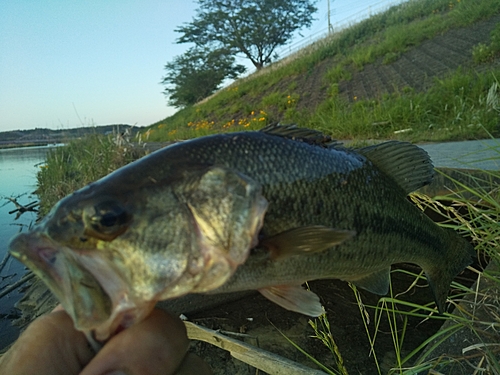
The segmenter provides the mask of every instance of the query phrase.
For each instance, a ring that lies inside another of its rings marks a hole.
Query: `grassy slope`
[[[259,73],[238,81],[198,105],[180,110],[174,115],[150,126],[141,135],[142,140],[159,141],[189,138],[224,131],[234,131],[259,128],[273,121],[293,122],[305,127],[321,129],[339,139],[393,138],[417,141],[481,138],[487,136],[486,132],[495,133],[499,114],[487,99],[488,92],[495,80],[495,72],[477,73],[472,69],[462,69],[435,80],[435,84],[423,93],[408,86],[396,92],[362,100],[349,101],[339,94],[339,85],[351,79],[354,74],[369,64],[390,64],[411,48],[448,30],[468,26],[498,14],[500,10],[500,0],[484,0],[480,2],[471,0],[415,0],[391,8],[383,14],[376,15],[305,49],[287,62],[278,63]],[[474,49],[470,57],[480,63],[494,59],[496,51],[492,51],[488,43]],[[316,86],[304,92],[299,82],[309,75],[321,75]],[[413,128],[410,133],[393,133],[399,129]],[[373,126],[381,123],[390,125],[381,127]]]

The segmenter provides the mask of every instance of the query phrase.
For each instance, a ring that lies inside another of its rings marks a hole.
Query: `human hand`
[[[178,318],[172,316],[161,310],[155,309],[145,320],[113,336],[96,355],[90,347],[84,334],[74,329],[72,320],[65,311],[55,311],[32,322],[6,354],[0,360],[0,373],[17,375],[26,374],[53,375],[74,374],[87,375],[124,374],[131,375],[154,374],[171,374],[182,375],[195,373],[199,375],[212,373],[207,364],[198,357],[187,353],[189,343],[184,325]]]

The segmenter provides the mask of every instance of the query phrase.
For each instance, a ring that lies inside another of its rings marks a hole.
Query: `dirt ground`
[[[299,314],[287,311],[267,300],[259,294],[254,294],[241,300],[188,316],[190,320],[212,329],[247,334],[246,342],[313,368],[317,368],[314,363],[296,349],[283,337],[282,333],[323,364],[336,370],[334,356],[319,340],[312,338],[314,332],[308,323],[309,318]],[[377,368],[361,313],[353,292],[347,283],[337,280],[322,280],[309,283],[310,288],[319,295],[325,307],[331,326],[332,334],[349,374],[377,374]],[[212,367],[216,374],[255,374],[255,369],[231,357],[228,352],[200,342],[195,342],[192,349],[205,359]],[[410,318],[407,323],[402,352],[403,357],[416,348],[440,328],[443,320]],[[383,374],[396,365],[396,354],[387,315],[383,314],[374,346],[376,356]],[[432,302],[433,298],[428,288],[421,283],[407,291],[414,279],[401,272],[393,272],[392,277],[394,294],[404,293],[397,298],[421,304]],[[360,291],[364,306],[376,306],[379,297],[364,291]],[[368,328],[372,337],[375,331],[376,319],[373,309],[367,308],[365,312],[369,317],[370,322]],[[404,324],[402,316],[399,316],[398,327],[401,335]],[[472,283],[473,275],[465,275],[461,277],[469,278],[465,283]],[[419,272],[416,267],[405,265],[405,269]]]

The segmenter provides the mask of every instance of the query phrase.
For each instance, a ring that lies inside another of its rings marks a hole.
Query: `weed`
[[[278,332],[296,349],[303,354],[320,368],[328,374],[331,375],[339,375],[339,374],[339,373],[330,369],[326,366],[324,365],[298,345],[292,340],[284,334],[284,333],[271,323]],[[341,375],[347,375],[345,374],[340,374]]]
[[[476,64],[489,62],[494,60],[494,59],[500,52],[500,25],[497,25],[490,35],[491,42],[488,44],[480,43],[473,48],[472,53],[473,60]]]
[[[65,146],[55,148],[48,153],[44,167],[37,173],[37,193],[40,199],[40,216],[45,215],[56,202],[76,190],[108,174],[112,171],[132,161],[145,154],[144,150],[133,146],[117,135],[105,136],[95,134],[71,142]]]
[[[474,62],[478,64],[481,63],[487,62],[493,60],[494,56],[494,52],[490,46],[483,43],[480,43],[474,47],[472,51],[472,54]]]
[[[389,53],[386,53],[383,59],[383,64],[385,64],[387,65],[394,62],[400,57],[401,53],[391,52],[387,52]]]
[[[321,341],[330,351],[333,355],[337,364],[337,368],[342,375],[348,375],[342,356],[338,347],[335,341],[330,328],[330,323],[325,313],[316,319],[307,321],[313,329],[315,333],[315,336],[311,336]]]
[[[325,76],[325,80],[331,84],[336,84],[342,80],[346,81],[351,79],[352,78],[352,74],[348,71],[346,66],[343,64],[337,64],[327,72]]]

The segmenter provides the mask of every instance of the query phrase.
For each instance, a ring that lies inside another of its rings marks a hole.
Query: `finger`
[[[181,364],[180,367],[176,370],[175,375],[190,375],[194,374],[199,375],[210,375],[213,373],[211,369],[208,364],[199,357],[192,353],[188,353]]]
[[[121,332],[109,340],[80,375],[101,375],[115,371],[121,371],[129,375],[149,374],[156,375],[173,374],[180,364],[186,354],[189,343],[184,324],[177,318],[172,316],[161,310],[153,310],[149,317],[143,321]]]
[[[37,374],[44,375],[52,374],[56,375],[63,374],[78,374],[81,370],[91,359],[95,354],[90,348],[84,335],[74,329],[72,320],[65,311],[57,311],[41,317],[32,322],[15,343],[3,357],[0,363],[0,373],[21,374]]]

